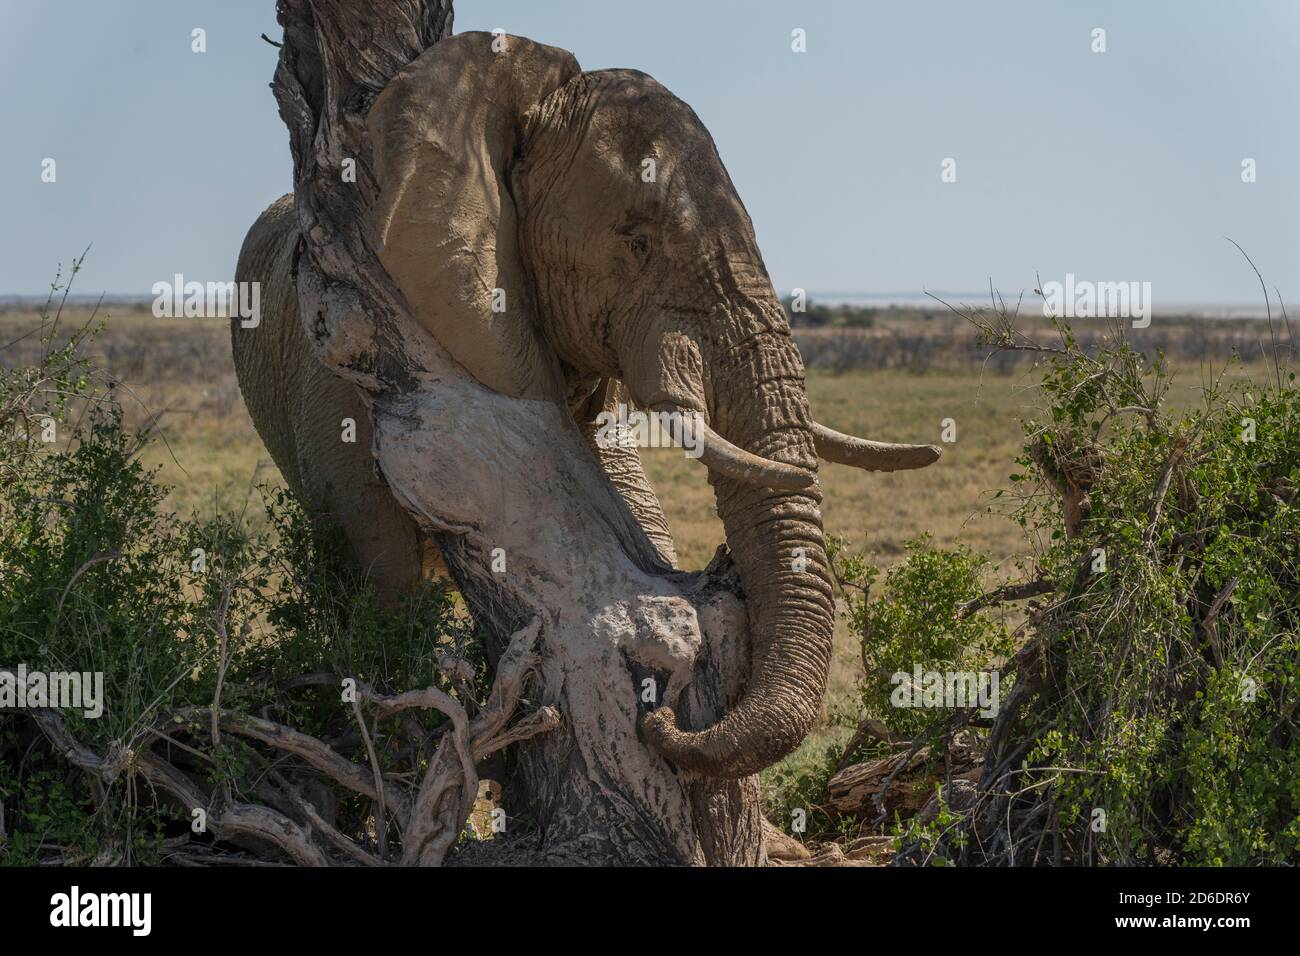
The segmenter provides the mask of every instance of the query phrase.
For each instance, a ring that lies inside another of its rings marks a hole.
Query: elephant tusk
[[[792,491],[808,488],[815,482],[815,475],[798,467],[764,458],[747,451],[729,442],[705,423],[699,413],[672,408],[668,410],[695,421],[694,427],[699,430],[699,459],[708,469],[731,479],[753,486]]]
[[[841,433],[815,422],[812,426],[816,449],[819,457],[829,462],[848,465],[870,471],[892,471],[922,468],[936,462],[941,455],[941,448],[933,445],[910,445],[870,441]]]
[[[815,483],[815,475],[795,466],[773,461],[753,454],[731,443],[711,429],[707,424],[702,424],[703,448],[700,459],[709,469],[732,479],[751,485],[779,490],[801,491]]]

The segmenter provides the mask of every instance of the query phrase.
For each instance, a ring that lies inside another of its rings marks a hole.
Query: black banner
[[[1216,939],[1260,929],[1277,932],[1294,920],[1295,873],[1287,869],[1013,869],[769,868],[761,870],[556,870],[447,868],[419,873],[395,869],[340,869],[316,871],[261,867],[245,868],[0,870],[0,896],[6,944],[16,945],[30,936],[77,934],[130,945],[138,940],[201,940],[206,943],[374,941],[387,932],[406,932],[408,920],[450,906],[475,924],[479,910],[489,937],[511,929],[534,934],[561,912],[574,922],[673,918],[671,911],[648,913],[645,903],[670,904],[697,919],[741,926],[760,911],[797,932],[813,932],[857,918],[874,944],[882,937],[918,941],[941,927],[973,935],[998,925],[1089,938],[1101,935],[1185,939],[1194,934]]]

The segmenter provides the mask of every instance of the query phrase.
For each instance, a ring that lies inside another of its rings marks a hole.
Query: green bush
[[[366,766],[351,707],[340,702],[341,678],[354,678],[383,693],[445,683],[432,664],[435,650],[452,651],[484,670],[471,629],[447,591],[431,585],[396,609],[381,609],[362,575],[348,562],[339,529],[305,511],[281,490],[265,492],[271,531],[253,534],[239,515],[183,518],[161,509],[167,490],[137,459],[143,440],[126,432],[113,390],[101,386],[79,355],[95,328],[79,329],[64,348],[53,347],[56,324],[47,311],[45,356],[40,366],[0,371],[0,666],[38,671],[102,673],[104,711],[97,719],[69,709],[56,715],[67,734],[90,752],[123,761],[125,769],[108,787],[68,762],[27,708],[0,710],[0,859],[9,864],[102,860],[157,862],[164,852],[163,838],[188,834],[190,820],[131,773],[132,755],[147,752],[184,760],[226,800],[257,802],[259,776],[275,769],[269,755],[229,734],[214,742],[207,720],[192,715],[219,700],[223,709],[270,719],[332,742],[341,754]],[[334,826],[364,842],[374,810],[359,798],[341,798]],[[384,768],[409,768],[424,758],[386,746],[383,738],[375,745]],[[438,720],[426,716],[428,734],[436,732]]]
[[[861,556],[846,556],[843,542],[833,542],[831,548],[838,580],[845,591],[848,619],[860,641],[864,678],[861,685],[861,703],[865,715],[881,720],[890,731],[911,737],[924,731],[945,715],[923,707],[896,706],[897,675],[908,675],[908,682],[918,667],[922,672],[991,672],[1012,649],[1008,629],[986,615],[965,613],[964,606],[980,597],[989,574],[988,562],[962,545],[952,550],[937,549],[927,534],[906,543],[907,559],[886,573],[882,595],[872,598],[869,591],[879,575],[879,568],[867,565]]]
[[[863,639],[862,713],[909,737],[925,732],[933,713],[892,708],[890,674],[912,668],[970,670],[1003,664],[1002,705],[986,734],[981,783],[970,805],[941,808],[935,820],[895,822],[904,862],[1247,865],[1300,863],[1300,750],[1295,719],[1300,662],[1300,395],[1278,349],[1268,382],[1229,381],[1227,369],[1206,384],[1200,406],[1175,413],[1165,406],[1170,377],[1162,358],[1145,356],[1115,327],[1091,350],[1082,349],[1069,327],[1058,321],[1056,343],[1023,337],[1001,311],[967,310],[987,344],[1037,355],[1041,372],[1040,411],[1024,423],[1025,445],[1008,488],[994,495],[1026,532],[1031,551],[1017,561],[1024,579],[1009,588],[1040,600],[1008,617],[1008,589],[981,596],[990,569],[965,548],[938,550],[925,537],[911,543],[907,560],[886,575],[880,596],[870,594],[880,572],[838,544],[832,548],[850,619]]]
[[[1240,864],[1300,862],[1300,747],[1291,718],[1296,702],[1297,653],[1300,649],[1300,511],[1294,490],[1300,486],[1300,408],[1291,375],[1282,388],[1212,390],[1205,407],[1173,422],[1113,429],[1101,442],[1106,466],[1091,493],[1085,533],[1074,539],[1058,538],[1040,558],[1044,573],[1070,585],[1039,628],[1048,651],[1043,682],[1025,708],[1031,762],[1072,769],[1053,784],[1060,825],[1077,832],[1078,853],[1089,860]],[[1103,811],[1104,831],[1081,825]],[[1245,441],[1243,419],[1254,420],[1254,441]],[[1096,570],[1103,551],[1106,569]]]
[[[978,801],[937,842],[932,832],[912,834],[914,847],[965,862],[1271,864],[1300,862],[1300,749],[1294,721],[1300,638],[1300,404],[1293,374],[1277,366],[1274,383],[1225,383],[1226,374],[1205,386],[1202,406],[1173,415],[1164,405],[1170,377],[1160,357],[1149,361],[1116,331],[1094,355],[1083,352],[1067,326],[1058,325],[1059,345],[1020,339],[1002,315],[980,327],[995,344],[1043,353],[1042,411],[1025,423],[1026,449],[1003,499],[1013,502],[1012,515],[1041,546],[1024,564],[1031,577],[1051,584],[1049,599],[1028,614],[1014,668],[1017,684],[993,723]],[[886,615],[917,642],[934,641],[933,619],[942,620],[951,599],[942,576],[901,594],[904,607]]]
[[[825,840],[850,835],[860,828],[854,821],[841,819],[826,803],[826,783],[835,772],[843,750],[842,745],[808,743],[793,754],[764,771],[761,780],[764,813],[767,819],[784,832],[801,840]]]

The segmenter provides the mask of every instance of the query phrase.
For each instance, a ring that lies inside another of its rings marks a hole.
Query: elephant
[[[842,434],[813,420],[801,356],[759,250],[752,222],[704,125],[690,107],[645,73],[622,69],[583,72],[571,53],[515,36],[468,32],[439,41],[396,75],[371,104],[367,120],[377,182],[368,238],[421,326],[478,381],[506,396],[564,402],[667,569],[675,564],[672,534],[635,449],[596,440],[598,415],[621,406],[692,417],[702,423],[701,455],[746,599],[752,637],[750,675],[741,699],[709,728],[683,729],[667,705],[647,712],[640,729],[647,744],[680,769],[722,779],[749,776],[797,748],[818,717],[830,665],[834,604],[820,512],[819,459],[880,472],[923,467],[939,459],[938,447],[873,442]],[[298,315],[294,284],[298,229],[291,195],[274,203],[251,228],[240,254],[236,279],[262,282],[262,319],[255,331],[232,325],[236,369],[251,417],[293,493],[340,518],[358,559],[388,596],[413,586],[427,571],[430,550],[367,458],[367,408],[359,393],[316,361]],[[341,418],[357,422],[356,453],[339,445]]]

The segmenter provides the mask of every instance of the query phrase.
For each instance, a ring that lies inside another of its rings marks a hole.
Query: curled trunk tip
[[[661,707],[645,715],[641,721],[641,730],[648,746],[680,769],[714,778],[737,779],[755,774],[792,752],[811,730],[817,714],[817,706],[791,712],[784,709],[773,711],[771,703],[762,701],[763,695],[749,692],[739,705],[710,727],[696,731],[680,729],[672,707]],[[822,696],[810,695],[818,705]],[[772,717],[781,718],[775,725]]]

